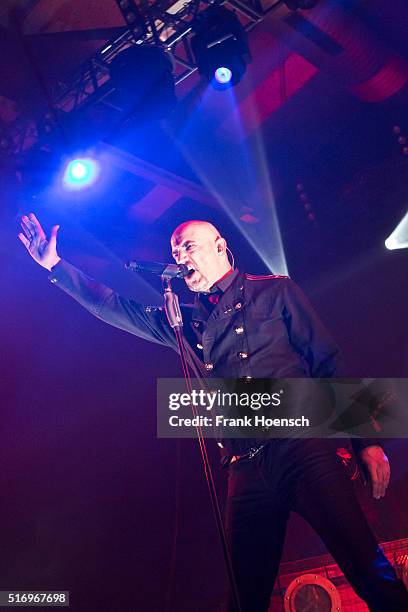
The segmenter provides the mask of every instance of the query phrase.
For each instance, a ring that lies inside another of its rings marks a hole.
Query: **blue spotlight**
[[[211,84],[215,89],[222,90],[236,85],[244,75],[247,65],[251,60],[247,39],[247,34],[238,17],[229,9],[211,4],[208,8],[198,13],[191,22],[193,34],[191,41],[191,48],[199,71]]]
[[[230,83],[232,79],[232,72],[229,68],[225,67],[220,67],[215,70],[214,76],[216,81],[221,85],[226,85]]]
[[[94,182],[97,177],[99,168],[97,163],[93,160],[88,158],[76,159],[69,162],[65,170],[64,177],[64,184],[69,189],[81,189],[89,186]]]

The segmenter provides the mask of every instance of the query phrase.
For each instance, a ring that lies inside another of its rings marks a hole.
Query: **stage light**
[[[97,177],[99,169],[97,162],[88,158],[81,159],[76,159],[69,162],[66,167],[63,180],[65,186],[69,189],[81,189],[89,186],[94,182]]]
[[[394,250],[399,249],[408,248],[408,212],[391,234],[385,241],[385,247],[389,250]]]
[[[397,243],[395,239],[391,236],[385,240],[385,247],[389,250],[393,250],[397,248]]]
[[[112,83],[116,90],[117,105],[121,107],[128,118],[139,118],[143,120],[162,119],[174,108],[176,101],[174,80],[172,72],[173,68],[170,55],[162,48],[152,44],[137,44],[127,48],[116,56],[110,64],[110,74]]]
[[[215,72],[214,76],[217,82],[221,84],[226,84],[230,82],[232,78],[232,72],[229,68],[225,67],[220,67],[215,70]]]
[[[194,34],[191,40],[191,47],[200,73],[217,89],[225,89],[238,83],[244,75],[247,65],[251,59],[248,46],[246,33],[237,16],[232,12],[220,6],[212,5],[197,15],[192,26]]]
[[[78,181],[82,181],[87,175],[88,169],[88,165],[85,163],[81,161],[74,161],[71,165],[70,167],[69,174],[72,179],[73,180]]]

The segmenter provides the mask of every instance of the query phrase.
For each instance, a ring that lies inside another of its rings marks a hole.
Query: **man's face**
[[[220,238],[215,229],[210,224],[193,222],[184,224],[176,229],[171,239],[172,254],[177,264],[184,264],[189,268],[194,269],[194,273],[184,278],[189,289],[196,292],[207,292],[211,287],[223,274],[222,267],[222,263],[219,250]]]

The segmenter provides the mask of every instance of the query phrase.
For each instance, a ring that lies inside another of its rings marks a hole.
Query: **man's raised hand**
[[[52,228],[49,240],[48,240],[41,226],[33,212],[26,216],[22,216],[21,225],[23,231],[18,234],[19,238],[24,245],[31,256],[39,265],[49,270],[60,261],[56,247],[59,225],[56,225]]]

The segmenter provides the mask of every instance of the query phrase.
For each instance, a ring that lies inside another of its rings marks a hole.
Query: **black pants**
[[[288,518],[291,510],[296,511],[310,524],[319,535],[357,594],[366,602],[372,612],[408,612],[408,592],[379,548],[355,495],[352,483],[335,451],[338,444],[335,440],[297,439],[293,440],[273,440],[252,459],[244,459],[230,465],[226,517],[226,529],[243,612],[263,612],[267,611],[282,552]],[[234,610],[230,602],[229,610]]]

